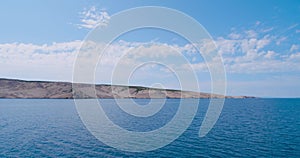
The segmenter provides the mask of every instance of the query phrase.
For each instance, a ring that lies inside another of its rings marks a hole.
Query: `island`
[[[66,99],[81,98],[79,99],[96,98],[94,97],[107,99],[114,98],[153,98],[255,98],[251,96],[227,96],[216,94],[205,93],[201,92],[185,91],[170,89],[162,89],[139,86],[110,85],[106,84],[99,84],[95,85],[79,83],[73,84],[69,82],[38,81],[27,81],[23,80],[11,79],[0,78],[0,98],[8,98],[15,99],[13,98],[36,99]],[[91,86],[93,86],[95,90],[93,96],[90,96],[84,93],[79,93],[77,89],[84,91],[84,89]],[[74,86],[76,86],[76,90],[74,93]]]

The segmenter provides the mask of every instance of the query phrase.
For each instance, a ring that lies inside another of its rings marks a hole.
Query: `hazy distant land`
[[[53,99],[57,99],[88,98],[96,98],[87,95],[83,93],[77,93],[73,94],[72,89],[72,83],[66,82],[60,82],[38,81],[28,81],[12,79],[0,79],[0,98],[30,98]],[[109,85],[100,84],[95,86],[97,98],[224,98],[223,95],[212,94],[208,93],[184,91],[168,89],[161,89],[145,87],[137,86],[131,86]],[[247,96],[225,96],[225,98],[254,98]],[[81,88],[84,92],[84,88],[92,85],[84,84],[76,84],[76,86]]]

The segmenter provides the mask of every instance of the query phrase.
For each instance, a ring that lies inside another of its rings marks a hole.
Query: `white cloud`
[[[71,41],[73,42],[54,43],[50,45],[40,45],[20,43],[14,43],[0,44],[0,66],[0,73],[2,77],[20,78],[35,79],[65,80],[71,80],[72,67],[75,56],[78,49],[82,41]]]
[[[229,34],[228,38],[220,37],[215,40],[217,47],[219,53],[222,54],[226,70],[229,73],[239,73],[244,74],[255,73],[284,72],[296,72],[300,71],[298,53],[288,54],[280,54],[280,52],[275,52],[276,48],[274,42],[278,44],[283,41],[288,39],[285,37],[278,37],[275,35],[266,35],[263,30],[256,31],[252,30],[247,30],[249,31],[244,31],[239,34],[235,33]],[[204,71],[205,64],[194,64],[194,67],[200,71]],[[299,49],[295,46],[291,46],[291,50],[295,51],[295,50]],[[286,53],[290,50],[285,50]]]
[[[76,58],[76,55],[83,41],[72,41],[70,42],[54,43],[49,45],[45,44],[40,45],[28,43],[12,43],[0,44],[0,75],[3,77],[36,79],[53,80],[66,80],[70,81],[72,77],[73,65]],[[105,73],[111,73],[113,70],[113,66],[120,60],[124,63],[128,62],[131,63],[142,63],[146,59],[151,59],[149,60],[171,63],[178,68],[183,63],[178,58],[184,58],[183,54],[186,53],[186,56],[191,62],[195,57],[194,53],[195,49],[190,45],[179,46],[177,45],[170,45],[163,43],[152,42],[147,43],[119,41],[112,44],[107,48],[106,52],[102,57],[99,66],[105,70]],[[104,44],[86,42],[85,44],[88,51],[86,52],[98,52],[107,45]],[[87,64],[89,64],[90,59],[97,60],[95,54],[83,54],[83,57],[87,58]]]
[[[291,25],[286,29],[289,30],[293,29],[298,26],[298,24],[294,24],[292,25]]]
[[[287,40],[287,37],[283,36],[285,37],[280,37],[278,40],[277,38],[276,45],[280,45],[282,42]]]
[[[239,40],[234,40],[228,39],[220,38],[216,40],[217,48],[218,46],[219,53],[224,55],[225,54],[232,54],[236,53],[237,48],[235,47],[239,44],[240,44]]]
[[[268,50],[267,46],[273,42],[277,41],[276,37],[266,35],[262,37],[252,38],[246,35],[240,35],[240,39],[231,39],[219,38],[215,40],[218,52],[222,54],[225,67],[228,73],[257,73],[280,72],[287,72],[300,71],[298,67],[298,62],[295,60],[297,56],[296,54],[286,55],[288,56],[281,55],[273,50]],[[137,52],[132,54],[132,56],[127,56],[126,60],[122,59],[125,62],[142,62],[144,58],[151,58],[154,60],[169,60],[169,62],[176,62],[172,57],[173,51],[178,51],[185,55],[188,60],[193,63],[190,65],[199,72],[207,71],[207,65],[201,59],[200,62],[195,62],[200,55],[191,44],[183,45],[185,46],[170,45],[163,43],[144,43],[119,41],[119,43],[115,43],[109,48],[110,50],[103,65],[107,66],[113,61],[117,61],[122,54],[134,49]],[[203,45],[202,50],[212,49],[210,45]],[[189,65],[177,63],[177,66],[182,66],[180,67],[185,68]]]
[[[300,33],[300,30],[297,30],[294,32],[299,33]]]
[[[265,36],[261,39],[257,40],[257,44],[256,49],[258,49],[258,50],[263,48],[268,45],[271,41],[271,38],[269,36]]]
[[[292,54],[289,56],[289,59],[298,63],[298,66],[296,67],[299,67],[300,59],[300,52]]]
[[[246,35],[250,38],[256,38],[258,34],[257,33],[256,31],[252,30],[248,30],[244,32],[246,33]]]
[[[265,58],[270,59],[275,58],[273,57],[277,56],[277,53],[273,51],[267,51],[267,52],[264,56]]]
[[[105,11],[100,11],[94,6],[89,9],[85,9],[84,11],[79,13],[81,20],[80,18],[81,23],[76,25],[79,27],[77,28],[83,28],[92,29],[98,26],[106,26],[109,22],[110,17],[108,13]]]
[[[19,43],[14,43],[0,44],[0,52],[1,76],[21,76],[18,78],[42,78],[56,80],[56,79],[71,80],[72,76],[73,64],[78,50],[81,45],[82,41],[72,41],[70,42],[55,43],[48,45],[46,44],[42,45]],[[222,55],[227,73],[257,73],[280,72],[291,72],[300,71],[299,63],[300,59],[300,52],[285,55],[275,51],[268,46],[278,40],[276,37],[267,35],[260,37],[258,32],[256,38],[245,33],[246,34],[238,34],[238,39],[220,37],[215,40],[217,47],[217,51]],[[115,64],[120,60],[124,63],[141,63],[148,59],[155,61],[159,61],[171,64],[178,69],[185,69],[190,65],[183,61],[177,59],[182,58],[192,63],[191,66],[198,72],[207,72],[207,65],[203,60],[192,44],[180,45],[182,46],[156,42],[134,42],[118,41],[111,44],[107,49],[101,60],[99,65],[105,73],[111,73]],[[97,51],[103,48],[105,44],[87,43],[90,50]],[[207,44],[203,43],[200,50],[209,50],[213,49],[212,43]],[[292,45],[290,49],[296,52],[296,46]],[[86,57],[97,59],[86,53]]]
[[[232,73],[247,74],[267,73],[276,72],[291,72],[300,71],[300,68],[298,68],[299,63],[286,61],[274,60],[260,60],[258,61],[246,62],[242,62],[229,65],[226,65],[226,70]]]
[[[291,52],[295,51],[299,49],[299,45],[297,45],[293,44],[290,49],[290,53]]]
[[[272,27],[264,29],[261,31],[264,33],[266,33],[271,31],[275,28]]]
[[[230,33],[228,36],[229,38],[234,39],[238,39],[242,36],[240,34],[236,33]]]
[[[223,55],[236,55],[240,53],[241,54],[245,54],[248,56],[253,56],[254,54],[258,54],[259,51],[270,43],[272,39],[273,38],[269,36],[265,36],[262,38],[251,38],[245,37],[238,39],[230,39],[218,38],[215,42],[217,45],[219,53]],[[241,35],[240,35],[241,37],[243,36]]]

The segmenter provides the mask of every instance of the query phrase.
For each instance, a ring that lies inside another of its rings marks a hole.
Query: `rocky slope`
[[[72,83],[64,82],[58,82],[36,81],[29,81],[9,79],[0,79],[0,98],[55,98],[60,99],[83,98],[96,98],[92,95],[88,95],[84,90],[91,85],[85,84],[75,84],[78,88],[74,94],[72,90]],[[224,98],[224,96],[215,94],[204,93],[184,91],[177,90],[163,89],[159,89],[136,86],[130,86],[104,85],[95,85],[96,93],[97,98]],[[247,96],[225,96],[225,98],[250,98]]]

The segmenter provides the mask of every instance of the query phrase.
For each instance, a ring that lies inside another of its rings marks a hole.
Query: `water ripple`
[[[72,100],[21,100],[14,100],[0,99],[0,157],[300,157],[300,99],[230,99],[226,100],[223,112],[215,126],[208,135],[202,138],[198,138],[198,131],[206,111],[209,100],[201,100],[198,112],[190,127],[177,140],[166,146],[158,150],[142,153],[138,153],[124,152],[108,146],[100,142],[87,131],[79,118]],[[105,107],[113,121],[117,124],[129,130],[144,131],[149,131],[162,126],[168,122],[173,116],[177,109],[176,105],[179,100],[167,100],[167,103],[158,116],[134,122],[133,117],[121,114],[115,106],[107,106]],[[106,99],[109,104],[115,104]],[[136,102],[148,102],[140,100]],[[113,132],[110,136],[115,136]]]

